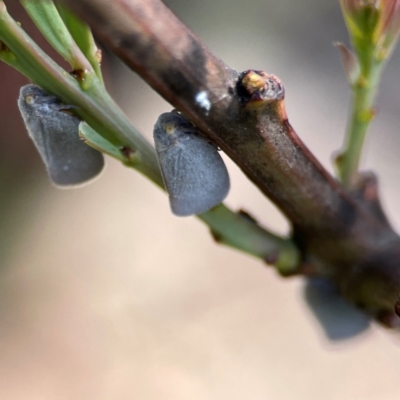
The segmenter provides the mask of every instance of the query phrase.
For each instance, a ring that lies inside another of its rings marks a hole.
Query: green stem
[[[76,111],[92,129],[80,125],[81,133],[89,145],[99,149],[122,161],[126,165],[136,169],[160,187],[164,188],[154,149],[134,127],[108,94],[100,80],[95,76],[87,90],[83,90],[74,78],[59,66],[41,50],[12,18],[8,15],[4,2],[0,0],[0,59],[18,70],[41,87],[60,98],[67,104],[71,104],[77,107]],[[210,227],[214,237],[218,237],[220,242],[260,258],[277,266],[278,270],[283,274],[293,273],[298,266],[300,258],[299,252],[292,241],[274,235],[259,226],[255,222],[231,211],[221,203],[208,212],[197,216]]]
[[[39,48],[36,44],[10,16],[7,12],[4,2],[0,0],[0,41],[4,43],[7,49],[3,51],[4,57],[0,54],[0,59],[8,63],[41,87],[59,97],[67,104],[72,104],[77,107],[76,112],[81,117],[106,139],[115,145],[128,148],[136,152],[140,161],[136,165],[136,169],[161,186],[163,185],[154,149],[147,141],[132,125],[129,120],[110,97],[100,81],[94,75],[92,83],[87,90],[83,90],[74,78],[59,66]]]
[[[76,43],[92,66],[100,81],[103,81],[100,64],[101,64],[101,51],[97,47],[90,29],[88,25],[80,19],[67,8],[58,2],[56,6],[60,15]]]
[[[275,266],[281,275],[290,275],[296,272],[300,262],[300,255],[299,251],[293,242],[289,239],[285,239],[271,233],[262,228],[252,219],[239,213],[235,213],[222,204],[203,214],[197,216],[210,227],[212,235],[217,242],[234,248],[261,259],[266,262]]]
[[[350,117],[345,140],[344,149],[336,161],[340,179],[344,186],[349,188],[354,186],[357,182],[359,167],[367,130],[374,116],[374,103],[381,74],[382,68],[382,63],[376,63],[367,70],[361,71],[359,79],[353,86],[353,93]]]
[[[52,46],[71,66],[75,70],[81,70],[88,74],[93,72],[91,65],[75,42],[72,36],[63,21],[57,9],[52,0],[19,0],[35,24],[47,40]]]

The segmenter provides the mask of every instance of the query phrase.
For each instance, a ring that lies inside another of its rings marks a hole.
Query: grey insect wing
[[[230,184],[228,172],[222,159],[218,152],[217,148],[206,139],[200,136],[198,130],[188,121],[175,111],[169,113],[165,113],[160,116],[154,127],[154,137],[156,150],[165,185],[168,193],[172,212],[179,216],[187,216],[205,212],[223,201],[229,190]]]
[[[36,85],[30,84],[21,88],[18,103],[19,108],[29,134],[35,145],[45,165],[52,182],[57,186],[68,187],[78,186],[94,178],[101,172],[104,166],[104,157],[101,153],[85,144],[79,137],[79,125],[81,121],[69,111],[72,107],[64,104],[56,97],[48,94]]]

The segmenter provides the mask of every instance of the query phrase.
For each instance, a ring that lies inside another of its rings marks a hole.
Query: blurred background
[[[20,87],[28,81],[8,66],[1,64],[0,127],[0,396],[2,400],[125,399],[155,400],[258,399],[394,400],[399,396],[400,341],[395,334],[373,323],[360,334],[343,339],[340,333],[332,341],[304,300],[304,281],[300,278],[282,279],[273,269],[252,258],[214,243],[204,225],[194,218],[176,218],[170,213],[167,197],[144,177],[110,159],[101,179],[84,188],[70,191],[53,188],[19,116],[16,102]],[[337,0],[280,0],[249,0],[245,2],[226,0],[168,0],[167,5],[223,60],[238,71],[253,68],[278,75],[286,87],[286,105],[290,121],[307,146],[331,172],[332,154],[341,147],[350,95],[334,40],[348,41]],[[378,119],[374,122],[363,165],[379,173],[384,206],[397,230],[400,226],[399,93],[400,53],[396,51],[385,72],[378,101]],[[152,127],[159,114],[172,108],[124,65],[105,52],[103,65],[108,88],[135,126],[152,142]],[[243,208],[272,230],[285,235],[289,225],[274,207],[227,158],[232,187],[226,203],[233,208]],[[346,324],[356,320],[367,325],[361,314],[325,312],[334,331],[346,330]],[[5,1],[12,15],[48,50],[17,1]]]

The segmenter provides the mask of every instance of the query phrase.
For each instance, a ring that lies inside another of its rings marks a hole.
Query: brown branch
[[[66,1],[92,25],[97,35],[122,59],[168,101],[191,118],[196,125],[209,134],[226,153],[233,159],[259,188],[278,205],[291,221],[302,226],[320,225],[322,216],[326,219],[329,213],[332,219],[326,223],[337,223],[337,207],[343,202],[339,187],[306,148],[293,131],[280,107],[273,106],[264,112],[261,119],[249,118],[250,111],[245,113],[236,93],[238,74],[218,59],[158,0],[88,0],[78,2]],[[196,103],[195,98],[202,91],[206,92],[211,105],[209,112]]]
[[[288,122],[284,106],[284,90],[278,79],[261,71],[249,71],[240,75],[212,54],[190,30],[159,0],[63,0],[88,23],[103,42],[176,108],[185,114],[217,143],[237,164],[256,186],[277,205],[292,223],[296,240],[303,249],[306,261],[313,267],[302,272],[330,275],[353,302],[360,303],[376,315],[385,315],[385,322],[393,315],[393,306],[400,288],[399,260],[400,256],[400,241],[389,225],[380,209],[378,201],[371,202],[365,194],[365,182],[357,194],[347,193],[329,174],[304,145]]]

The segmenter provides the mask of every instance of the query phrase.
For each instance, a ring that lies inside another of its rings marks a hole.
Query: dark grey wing
[[[50,114],[47,113],[42,116],[25,120],[29,133],[35,144],[45,164],[51,179],[56,185],[63,186],[72,186],[81,184],[92,179],[100,173],[104,166],[104,159],[102,153],[90,147],[80,140],[78,128],[80,120],[72,115],[59,111],[55,111]]]
[[[169,194],[171,208],[174,214],[180,216],[185,216],[202,213],[208,210],[223,201],[229,190],[230,185],[229,180],[229,176],[224,163],[216,148],[208,142],[193,135],[189,139],[158,154],[159,160],[167,190]]]
[[[304,296],[307,303],[328,338],[334,341],[344,340],[357,335],[368,329],[370,322],[369,317],[354,306],[346,302],[344,298],[340,295],[335,287],[327,280],[315,278],[311,278],[306,281],[304,289]]]
[[[185,165],[186,159],[182,155],[182,148],[179,146],[175,146],[167,148],[162,147],[162,151],[158,145],[156,141],[156,146],[157,156],[163,179],[165,187],[169,195],[170,202],[172,207],[171,199],[182,189],[180,182],[180,171],[183,171],[185,169]]]

